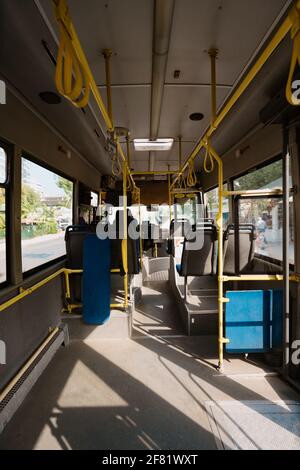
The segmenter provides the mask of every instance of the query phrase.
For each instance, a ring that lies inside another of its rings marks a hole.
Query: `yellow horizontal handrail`
[[[70,297],[69,275],[74,274],[83,274],[83,269],[75,269],[61,268],[61,269],[52,274],[31,287],[26,289],[22,289],[22,290],[19,294],[3,303],[0,306],[0,312],[5,310],[14,305],[23,299],[32,294],[53,280],[61,275],[65,275],[66,285],[66,297],[67,301]],[[82,304],[75,304],[73,305],[69,304],[68,307],[71,307],[71,310],[82,307]],[[126,299],[123,304],[111,304],[111,308],[116,307],[122,307],[126,306]],[[113,270],[110,272],[120,272],[120,270]]]
[[[12,298],[0,305],[0,312],[4,311],[6,309],[15,304],[24,298],[30,295],[57,277],[65,273],[65,268],[63,268],[49,276],[44,279],[33,286],[29,288],[23,290],[16,296]]]
[[[280,189],[276,190],[256,190],[236,191],[222,191],[223,197],[238,196],[243,196],[247,197],[253,196],[257,197],[262,196],[270,197],[275,196],[282,196],[284,192]]]
[[[230,276],[222,276],[222,281],[225,282],[239,282],[237,281],[245,282],[250,281],[248,282],[259,281],[275,281],[275,282],[284,280],[284,276],[282,275],[257,275],[252,275]],[[300,276],[296,274],[297,275],[291,275],[288,279],[292,282],[300,283]]]

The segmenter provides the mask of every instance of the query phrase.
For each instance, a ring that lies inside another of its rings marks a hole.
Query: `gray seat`
[[[65,234],[66,250],[66,266],[68,269],[81,270],[83,269],[83,242],[87,234],[92,232],[91,226],[86,225],[80,225],[76,226],[71,226],[67,227]],[[71,278],[70,286],[71,292],[71,303],[80,303],[82,299],[82,276],[79,274],[73,274]]]
[[[189,232],[191,230],[191,226],[189,220],[187,219],[177,219],[175,222],[174,218],[171,222],[170,227],[170,234],[168,242],[168,246],[167,253],[172,256],[175,257],[175,241],[174,241],[176,237],[185,237],[185,234]]]
[[[178,270],[180,275],[185,277],[192,276],[207,276],[215,274],[217,250],[217,229],[213,222],[205,220],[196,224],[195,230],[190,230],[189,235],[185,238],[180,269]]]
[[[256,234],[255,226],[250,224],[240,224],[238,229],[239,249],[236,254],[235,247],[236,243],[235,242],[236,234],[234,225],[229,225],[224,234],[224,244],[223,261],[224,259],[223,271],[225,275],[234,275],[250,273],[251,271],[252,263],[254,259]]]

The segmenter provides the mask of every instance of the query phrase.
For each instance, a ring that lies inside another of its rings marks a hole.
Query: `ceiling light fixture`
[[[136,151],[167,151],[171,150],[172,147],[174,142],[174,139],[168,138],[164,139],[158,139],[154,140],[146,139],[134,139],[134,147]]]

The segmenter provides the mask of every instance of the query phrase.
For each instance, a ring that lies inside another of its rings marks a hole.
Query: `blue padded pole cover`
[[[83,255],[83,319],[85,323],[92,325],[100,325],[106,322],[110,316],[110,281],[111,277],[110,272],[111,259],[110,240],[99,240],[96,234],[88,234],[84,240]]]

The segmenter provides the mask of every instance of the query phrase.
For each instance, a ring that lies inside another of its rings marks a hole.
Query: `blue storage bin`
[[[226,347],[227,353],[260,353],[269,351],[274,347],[281,346],[282,340],[283,293],[279,290],[261,290],[259,291],[237,291],[227,292],[226,296],[230,302],[226,304],[225,319],[225,336],[231,341]]]

